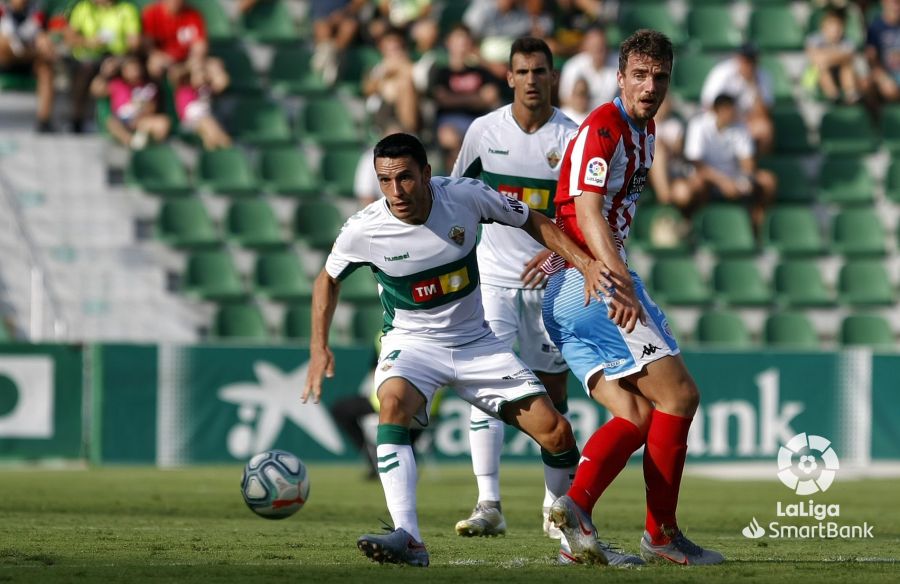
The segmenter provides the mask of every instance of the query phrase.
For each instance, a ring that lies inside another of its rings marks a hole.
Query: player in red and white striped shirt
[[[583,284],[576,271],[558,259],[545,293],[543,313],[546,328],[575,375],[579,377],[589,395],[615,416],[588,439],[570,491],[551,506],[550,517],[565,533],[559,559],[563,562],[610,562],[591,522],[591,512],[598,499],[636,450],[643,446],[647,504],[646,530],[639,546],[644,560],[688,564],[711,564],[723,562],[722,554],[699,547],[681,534],[676,519],[677,498],[686,455],[688,430],[699,403],[699,392],[684,364],[663,312],[650,298],[637,274],[628,268],[624,244],[653,158],[655,125],[652,119],[665,97],[672,71],[673,53],[670,40],[656,31],[640,30],[622,43],[617,76],[621,96],[590,113],[564,155],[556,196],[557,224],[583,249],[609,266],[616,289],[604,302],[584,303]]]

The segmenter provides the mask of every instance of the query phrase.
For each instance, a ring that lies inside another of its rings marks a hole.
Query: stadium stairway
[[[168,292],[165,260],[152,246],[140,245],[140,205],[125,189],[108,183],[106,152],[109,146],[100,135],[79,137],[63,134],[42,136],[23,129],[5,132],[0,145],[0,207],[5,222],[0,237],[0,251],[5,259],[0,265],[0,289],[7,319],[12,321],[20,337],[33,339],[135,341],[195,341],[199,317],[196,310],[184,298]],[[35,264],[42,268],[45,297],[41,323],[35,322],[31,291]]]

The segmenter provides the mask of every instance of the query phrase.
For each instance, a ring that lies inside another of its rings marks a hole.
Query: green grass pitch
[[[603,567],[554,565],[557,546],[540,532],[541,475],[540,466],[503,466],[504,511],[510,531],[505,538],[463,539],[453,533],[454,522],[468,514],[477,493],[467,465],[422,465],[419,487],[419,508],[423,533],[433,563],[426,573],[414,568],[370,563],[355,547],[355,539],[364,532],[378,531],[381,518],[389,520],[379,482],[362,480],[362,468],[312,464],[310,501],[297,515],[283,521],[268,521],[257,517],[244,506],[239,493],[240,466],[163,471],[149,468],[108,468],[85,470],[0,469],[0,582],[145,582],[238,583],[374,581],[447,583],[474,582],[634,582],[638,581],[735,583],[767,581],[820,582],[898,582],[900,572],[900,480],[837,480],[828,492],[815,497],[816,502],[841,504],[841,522],[874,524],[874,539],[748,540],[740,532],[754,516],[764,525],[774,519],[776,501],[802,501],[774,479],[754,482],[713,480],[686,475],[678,514],[684,531],[699,543],[722,551],[729,561],[721,566],[692,568],[656,566],[630,570]],[[606,493],[593,515],[602,536],[635,553],[643,525],[643,486],[639,467],[629,467]]]

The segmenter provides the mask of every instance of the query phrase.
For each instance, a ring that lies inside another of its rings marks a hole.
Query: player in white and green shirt
[[[468,130],[452,174],[478,178],[499,192],[523,202],[533,211],[554,218],[553,204],[562,156],[569,141],[578,130],[578,126],[551,104],[552,89],[558,77],[552,66],[552,52],[543,40],[526,37],[515,40],[510,51],[510,71],[506,78],[514,93],[513,103],[475,120]],[[542,311],[544,277],[538,266],[550,255],[543,246],[520,230],[497,224],[484,225],[477,251],[486,317],[495,334],[508,345],[517,347],[519,357],[539,376],[558,412],[567,413],[566,390],[568,367],[543,326]],[[457,533],[463,536],[486,536],[504,533],[506,526],[500,507],[499,469],[504,437],[504,424],[475,408],[471,408],[469,437],[473,468],[479,491],[477,504],[470,517],[455,524]],[[557,539],[561,534],[548,523],[548,507],[568,490],[572,478],[567,470],[545,466],[544,532]]]
[[[539,380],[491,330],[484,320],[474,242],[479,224],[494,222],[520,228],[582,269],[585,274],[585,302],[600,301],[601,291],[609,290],[603,263],[593,261],[549,220],[473,179],[432,178],[423,145],[414,136],[393,133],[375,146],[375,169],[384,197],[347,220],[314,286],[309,370],[302,398],[318,402],[323,378],[333,376],[334,358],[328,346],[328,332],[338,299],[340,281],[356,269],[367,265],[378,280],[385,317],[385,332],[375,378],[380,403],[377,454],[379,471],[394,529],[388,535],[363,535],[356,544],[373,561],[428,566],[429,558],[421,539],[416,511],[416,466],[409,440],[409,426],[413,418],[427,425],[427,411],[437,388],[450,385],[463,399],[529,434],[541,445],[544,461],[552,466],[574,468],[579,456],[570,425],[554,408]]]

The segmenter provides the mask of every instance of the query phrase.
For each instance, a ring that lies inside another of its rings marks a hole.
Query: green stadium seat
[[[279,104],[264,98],[244,98],[239,103],[233,115],[232,122],[234,136],[240,141],[247,144],[257,146],[273,146],[290,144],[293,140],[290,123],[286,113]]]
[[[894,104],[882,106],[880,123],[883,143],[892,153],[895,157],[900,150],[900,105]]]
[[[271,87],[275,90],[286,93],[307,96],[318,96],[328,93],[329,89],[317,72],[313,71],[311,64],[312,55],[307,48],[300,46],[281,46],[276,49],[269,71],[269,79]]]
[[[381,56],[378,50],[369,46],[349,47],[343,55],[339,69],[337,82],[339,88],[349,93],[359,95],[362,88],[362,82],[373,67],[381,61]]]
[[[763,51],[798,51],[803,48],[805,39],[803,23],[798,23],[789,5],[782,6],[772,6],[758,7],[751,11],[748,27],[748,39],[756,44]]]
[[[285,250],[262,254],[257,257],[254,273],[254,282],[256,291],[271,299],[282,301],[301,302],[310,300],[312,295],[311,282],[304,272],[296,255],[291,251]]]
[[[832,306],[835,301],[833,293],[827,288],[815,260],[806,259],[787,260],[776,266],[773,277],[775,292],[783,302],[792,307],[825,307]]]
[[[236,147],[201,152],[198,163],[199,182],[207,188],[219,194],[240,196],[257,195],[261,189],[261,185],[243,151]]]
[[[839,106],[827,111],[821,120],[820,129],[820,148],[824,153],[838,155],[867,154],[875,151],[877,144],[877,137],[868,114],[862,106]]]
[[[352,320],[352,335],[354,340],[361,344],[370,344],[380,337],[382,333],[384,325],[384,312],[381,306],[358,306],[354,312]]]
[[[844,209],[834,218],[832,233],[832,249],[848,256],[884,256],[886,249],[887,235],[882,221],[874,209],[868,207]]]
[[[255,3],[250,9],[241,15],[241,22],[243,34],[256,42],[272,44],[295,42],[299,39],[298,32],[294,24],[293,17],[284,0],[264,0]]]
[[[699,49],[706,51],[724,51],[733,50],[739,47],[742,41],[741,33],[735,25],[732,13],[729,6],[700,6],[691,8],[686,17],[687,36],[691,43],[697,45]]]
[[[221,239],[202,202],[199,198],[189,197],[169,200],[160,209],[156,224],[157,234],[159,239],[172,246],[180,248],[201,248],[217,246]]]
[[[765,321],[763,337],[769,347],[784,349],[819,349],[820,341],[811,321],[805,314],[798,312],[783,312],[770,315]]]
[[[299,149],[295,147],[274,147],[265,150],[261,153],[259,165],[259,174],[268,191],[280,195],[303,197],[315,196],[321,192],[321,186],[318,180],[309,167],[305,154]]]
[[[329,148],[337,146],[353,146],[358,148],[361,143],[361,136],[347,108],[338,98],[321,98],[308,101],[302,114],[303,124],[303,135],[311,139],[324,148]]]
[[[793,88],[795,84],[790,77],[780,58],[775,55],[762,55],[759,59],[759,67],[769,74],[772,84],[773,96],[777,104],[793,104],[794,101]]]
[[[247,341],[265,341],[269,339],[269,334],[262,314],[259,308],[252,304],[226,304],[218,308],[216,315],[212,332],[215,337],[223,339]]]
[[[842,303],[857,306],[888,306],[895,305],[899,297],[890,281],[885,265],[881,260],[867,259],[865,260],[854,260],[847,263],[840,270],[838,280],[839,297]]]
[[[380,302],[378,291],[377,283],[371,270],[366,265],[358,268],[340,282],[340,300],[356,305],[374,305]]]
[[[344,218],[336,206],[326,201],[303,201],[296,209],[294,222],[295,236],[303,240],[314,249],[327,250],[331,248],[338,233],[344,222]]]
[[[311,334],[311,326],[312,322],[311,307],[309,303],[290,306],[285,312],[282,332],[285,338],[297,341],[309,341]]]
[[[840,343],[845,346],[863,345],[875,348],[892,349],[896,348],[895,336],[887,320],[877,315],[860,314],[846,316],[840,326]]]
[[[702,345],[719,347],[731,349],[751,347],[752,343],[750,335],[745,324],[739,315],[733,312],[725,311],[703,312],[698,321],[695,336],[696,341]]]
[[[743,206],[730,204],[711,204],[701,209],[695,218],[695,231],[701,244],[717,254],[722,255],[730,255],[751,254],[756,251],[756,243],[748,212]]]
[[[674,68],[672,82],[673,89],[682,99],[692,102],[699,102],[703,85],[708,74],[718,61],[715,56],[707,54],[688,53],[678,56],[677,64]]]
[[[266,201],[261,199],[234,201],[228,210],[225,222],[227,237],[244,247],[255,249],[277,248],[286,245],[278,221],[272,209]]]
[[[166,144],[155,144],[133,153],[126,173],[126,179],[148,193],[170,196],[185,195],[191,193],[193,188],[189,179],[187,170],[172,147]]]
[[[900,203],[900,158],[894,158],[890,163],[885,181],[885,193],[888,199],[889,199],[896,203]]]
[[[775,151],[780,154],[806,154],[812,151],[806,123],[799,110],[793,107],[780,106],[773,109],[771,114],[775,131]]]
[[[864,159],[860,157],[850,157],[843,155],[827,156],[823,162],[819,178],[820,184],[819,195],[823,202],[845,205],[861,204],[868,205],[874,201],[875,191],[875,182],[865,163]]]
[[[657,3],[653,6],[642,5],[634,2],[623,3],[619,19],[619,26],[623,34],[627,36],[639,29],[648,28],[664,33],[676,46],[684,43],[686,39],[684,27],[674,19],[665,3]]]
[[[326,151],[320,162],[320,174],[325,185],[328,190],[340,196],[350,198],[354,197],[354,183],[356,167],[362,154],[358,147],[334,147]]]
[[[202,13],[204,21],[208,39],[213,43],[233,40],[235,36],[231,21],[228,16],[223,7],[220,0],[188,0],[188,3],[193,6]]]
[[[256,95],[262,92],[263,88],[260,80],[260,76],[255,70],[245,49],[237,42],[223,42],[210,44],[210,54],[222,60],[230,78],[228,92],[232,93]]]
[[[244,299],[247,295],[240,277],[227,251],[217,250],[213,251],[202,251],[196,252],[189,256],[184,277],[184,288],[186,292],[206,300],[221,301],[236,301]]]
[[[5,91],[33,92],[36,88],[36,77],[30,72],[0,71],[0,90]]]
[[[775,203],[802,204],[811,203],[814,199],[814,193],[812,187],[813,180],[807,176],[799,160],[788,156],[766,157],[759,162],[759,167],[769,170],[776,175],[778,184]]]
[[[811,209],[801,206],[776,206],[770,210],[766,218],[765,227],[765,239],[768,245],[776,249],[780,254],[788,256],[805,255],[817,255],[825,252],[825,246],[818,222]]]
[[[730,306],[762,306],[770,304],[773,299],[773,293],[770,287],[763,278],[754,260],[747,258],[723,260],[714,267],[712,276],[713,288]]]
[[[629,236],[631,244],[653,254],[660,255],[667,254],[682,255],[690,251],[689,240],[685,235],[688,229],[682,214],[678,209],[672,206],[643,206],[637,211]]]
[[[662,304],[679,305],[706,305],[712,300],[712,293],[700,274],[692,257],[662,257],[657,260],[653,266],[651,273],[651,282],[655,300]]]

